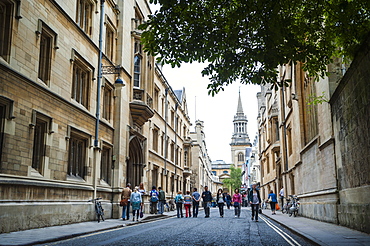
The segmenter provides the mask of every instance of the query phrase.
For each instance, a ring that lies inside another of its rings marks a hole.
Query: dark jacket
[[[248,200],[249,202],[253,202],[253,189],[251,189],[248,194]],[[262,203],[262,200],[261,199],[259,190],[256,190],[259,201],[259,203]]]
[[[166,193],[162,190],[159,191],[159,197],[158,195],[159,201],[165,201],[166,199],[165,194]]]
[[[212,200],[212,195],[210,191],[204,191],[202,194],[203,203],[204,202],[211,202]]]

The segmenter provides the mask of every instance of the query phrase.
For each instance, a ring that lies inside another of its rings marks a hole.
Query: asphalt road
[[[134,225],[117,229],[90,234],[62,241],[46,244],[45,245],[133,245],[232,245],[300,245],[304,246],[313,244],[273,222],[266,217],[260,215],[259,222],[252,221],[250,211],[243,207],[240,218],[234,218],[234,209],[226,210],[224,218],[220,218],[218,212],[218,208],[212,208],[210,218],[204,218],[204,212],[200,211],[198,218],[172,218]],[[266,213],[271,211],[264,210]]]

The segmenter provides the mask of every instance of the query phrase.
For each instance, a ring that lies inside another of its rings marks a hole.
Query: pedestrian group
[[[201,195],[196,188],[193,188],[193,192],[187,191],[183,196],[182,191],[178,191],[178,192],[174,199],[178,218],[184,218],[183,207],[185,208],[185,218],[194,217],[198,217],[199,206],[202,198],[202,203],[205,213],[205,218],[210,218],[210,209],[213,200],[212,193],[208,190],[208,186],[205,186]],[[142,219],[144,212],[144,205],[143,197],[146,193],[143,183],[131,190],[131,184],[128,183],[122,191],[121,196],[120,206],[122,206],[122,220],[130,220],[130,205],[132,209],[133,221],[138,221],[140,216]],[[243,197],[240,193],[239,189],[235,189],[232,197],[228,192],[218,189],[215,202],[219,209],[219,214],[222,219],[224,216],[224,207],[226,206],[228,210],[233,205],[235,213],[235,218],[240,218],[241,208],[243,201]],[[153,186],[151,191],[149,192],[150,210],[150,214],[163,214],[165,206],[168,208],[174,204],[167,204],[165,192],[159,187]],[[246,198],[252,209],[252,220],[258,221],[259,210],[262,202],[259,191],[254,183]],[[271,205],[272,214],[275,214],[275,205],[277,202],[277,196],[271,190],[268,198]],[[280,191],[280,197],[284,196]]]

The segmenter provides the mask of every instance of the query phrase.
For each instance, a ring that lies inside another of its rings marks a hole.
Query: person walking
[[[242,197],[240,193],[239,194],[239,189],[237,188],[233,191],[235,192],[233,196],[232,195],[232,200],[234,207],[235,214],[235,218],[238,217],[239,219],[241,211]]]
[[[284,188],[283,186],[280,190],[279,195],[281,202],[281,206],[283,209],[284,205]]]
[[[139,190],[138,190],[141,195],[142,199],[142,202],[140,208],[140,217],[143,217],[144,211],[144,196],[146,193],[146,191],[144,187],[144,184],[141,182],[139,186]]]
[[[151,189],[149,196],[150,194],[150,213],[153,214],[157,214],[157,207],[159,198],[158,197],[159,195],[156,189],[156,186],[152,186],[152,191]]]
[[[197,190],[197,188],[193,188],[192,198],[193,212],[193,217],[197,217],[198,215],[200,199],[200,194]]]
[[[223,193],[225,194],[226,204],[228,209],[230,209],[231,204],[232,200],[232,199],[229,193],[227,192]]]
[[[186,218],[191,217],[191,210],[192,200],[192,196],[190,195],[190,191],[186,191],[186,195],[184,195],[184,202],[185,212],[185,216]]]
[[[216,199],[217,205],[219,209],[219,213],[221,218],[223,218],[224,214],[224,206],[226,202],[225,193],[222,192],[224,191],[220,188],[217,193]]]
[[[206,186],[205,185],[204,190],[202,193],[203,205],[205,213],[205,218],[209,218],[210,216],[210,207],[212,200],[212,195],[210,191],[208,190],[208,186]]]
[[[180,218],[180,215],[182,219],[183,217],[183,215],[182,206],[184,202],[184,196],[183,198],[182,193],[183,192],[179,191],[175,198],[175,200],[177,211],[177,217]]]
[[[256,184],[253,184],[251,189],[248,195],[248,200],[251,205],[252,211],[252,220],[256,219],[255,220],[257,223],[258,221],[258,215],[259,207],[262,201],[260,197],[259,189],[258,191],[256,188]]]
[[[159,193],[158,200],[159,198],[158,205],[158,211],[159,209],[158,213],[160,214],[163,214],[164,212],[164,205],[166,204],[166,200],[165,193],[162,189],[162,187],[158,187],[159,192],[157,193]]]
[[[131,193],[130,200],[132,206],[133,216],[133,221],[135,221],[135,213],[136,215],[136,221],[140,220],[139,219],[139,215],[142,202],[142,198],[140,193],[139,191],[139,187],[136,186],[134,189],[134,192]]]
[[[129,212],[130,208],[130,197],[132,192],[131,188],[131,184],[129,183],[127,183],[126,187],[122,190],[121,197],[121,201],[123,200],[124,202],[122,210],[122,219],[125,220],[126,220],[126,216],[128,221],[130,216]]]
[[[271,190],[268,196],[268,200],[270,201],[270,205],[272,213],[272,215],[275,215],[276,213],[276,208],[277,198],[276,194],[274,194],[272,190]]]

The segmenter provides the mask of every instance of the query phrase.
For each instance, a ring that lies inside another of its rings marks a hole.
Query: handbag
[[[140,216],[139,214],[140,218],[144,218],[142,217],[144,216],[142,211],[140,211]]]
[[[128,204],[128,198],[124,198],[126,199],[122,199],[120,202],[120,205],[121,207],[129,205]]]
[[[234,202],[234,207],[239,207],[239,202]]]
[[[276,210],[280,210],[280,207],[277,202],[275,206]]]

